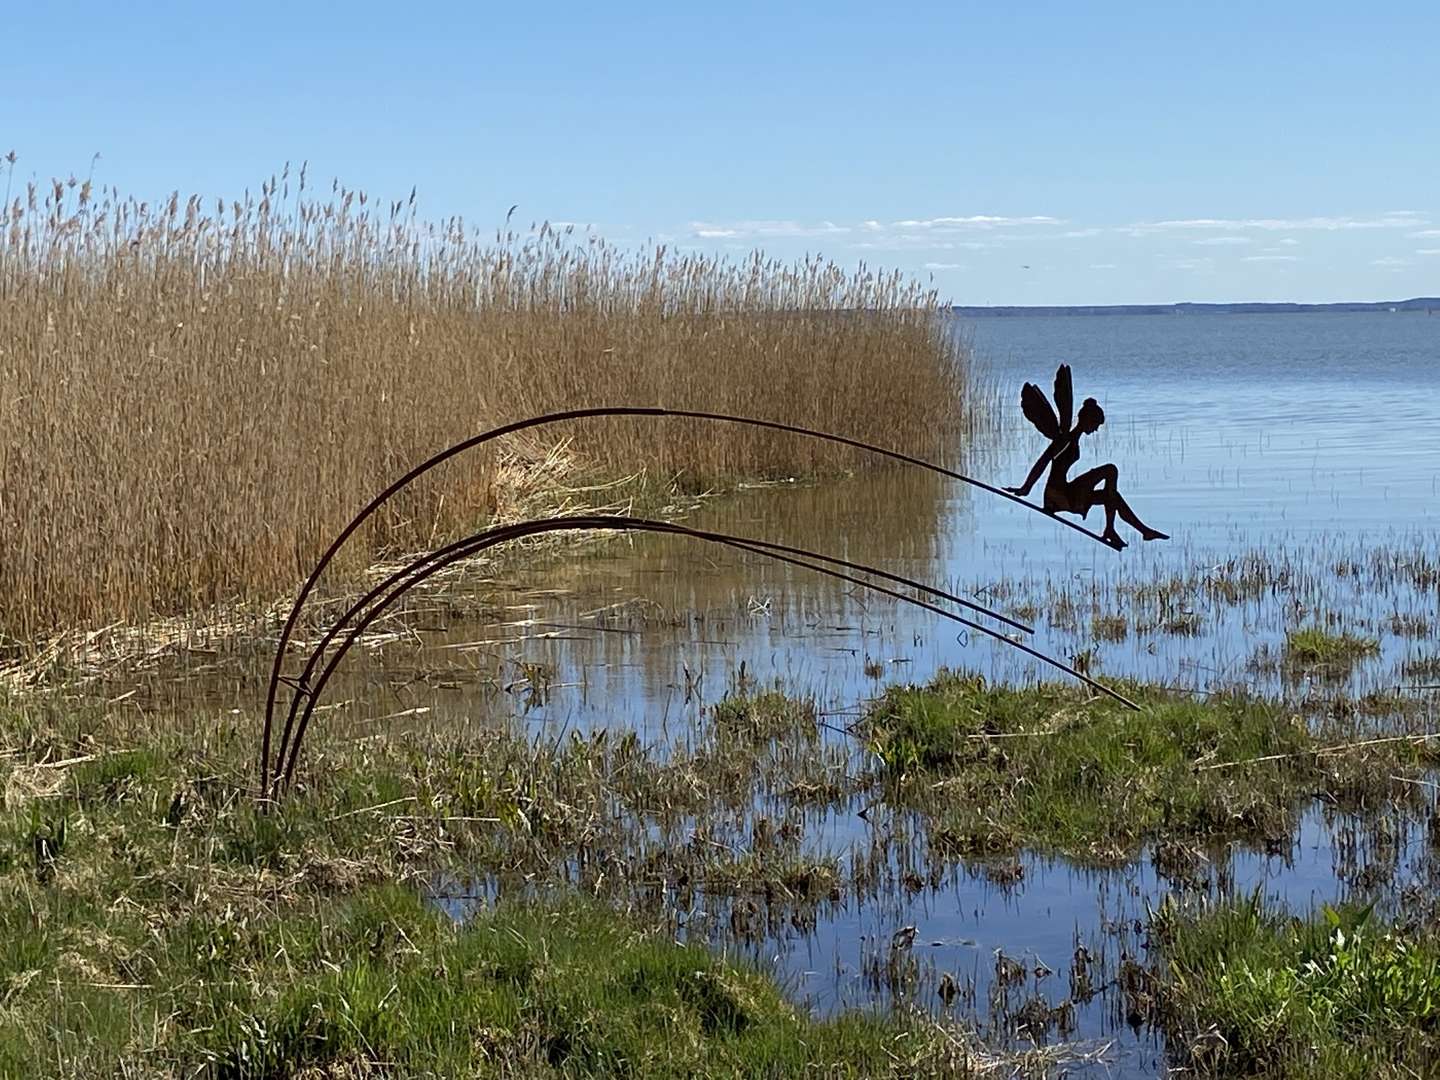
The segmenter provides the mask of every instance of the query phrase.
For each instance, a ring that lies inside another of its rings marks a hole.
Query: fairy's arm
[[[1004,488],[1008,492],[1022,497],[1028,494],[1049,463],[1056,455],[1060,446],[1060,440],[1054,440],[1036,461],[1023,484],[1017,488]]]

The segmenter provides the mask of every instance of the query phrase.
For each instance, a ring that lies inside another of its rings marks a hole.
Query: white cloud
[[[692,222],[689,227],[695,237],[705,239],[742,239],[801,238],[844,234],[850,232],[850,228],[825,221],[815,224],[808,224],[787,220],[752,220],[725,224],[701,222]]]
[[[1301,241],[1288,237],[1279,240],[1277,243],[1282,246],[1298,246]]]
[[[1117,269],[1117,265],[1109,263],[1097,263],[1093,264],[1090,264],[1089,269],[1094,270],[1110,270]]]
[[[912,235],[897,235],[857,241],[848,245],[851,249],[860,250],[893,251],[914,250],[932,251],[945,250],[963,250],[974,251],[998,248],[1003,246],[1003,238],[997,238],[986,241],[954,240],[940,240],[931,235]]]
[[[1192,241],[1195,245],[1208,246],[1225,246],[1248,245],[1254,242],[1251,238],[1240,236],[1227,235],[1223,236],[1210,237]]]
[[[1427,256],[1440,256],[1440,248],[1428,248],[1426,249],[1417,249],[1415,253],[1418,255]]]
[[[986,215],[974,215],[961,217],[950,216],[925,219],[906,219],[893,222],[891,228],[903,231],[950,231],[972,229],[987,229],[1041,225],[1058,225],[1063,223],[1060,219],[1042,215],[1023,217],[1013,217]]]
[[[1247,262],[1276,262],[1285,263],[1298,261],[1298,257],[1291,255],[1263,254],[1243,257],[1242,261]]]
[[[1411,238],[1431,238],[1440,237],[1440,229],[1426,229],[1407,234]]]
[[[1086,228],[1068,231],[1059,234],[1060,238],[1073,239],[1090,238],[1101,234],[1102,230],[1098,228]]]
[[[1275,231],[1331,231],[1357,229],[1410,228],[1428,223],[1423,215],[1413,211],[1398,211],[1371,217],[1338,217],[1320,216],[1304,218],[1248,218],[1234,219],[1212,218],[1173,219],[1138,223],[1126,228],[1133,236],[1165,231],[1212,230],[1231,232],[1246,230]]]
[[[1394,269],[1404,267],[1409,265],[1409,261],[1401,258],[1390,256],[1372,259],[1370,265],[1383,268]]]
[[[895,220],[887,223],[876,219],[867,219],[855,225],[842,224],[831,221],[809,222],[784,219],[759,219],[730,222],[692,221],[688,232],[693,238],[709,240],[748,240],[793,239],[852,235],[864,239],[854,247],[870,246],[882,250],[888,247],[941,247],[934,237],[978,232],[994,234],[995,230],[1064,224],[1061,219],[1046,215],[1016,217],[993,215],[969,215]],[[977,248],[990,245],[973,242],[969,245]]]
[[[937,262],[927,262],[923,264],[923,269],[934,271],[961,270],[966,268],[965,264]]]

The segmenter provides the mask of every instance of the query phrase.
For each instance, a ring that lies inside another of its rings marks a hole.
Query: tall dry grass
[[[170,199],[156,206],[72,180],[28,188],[0,211],[0,633],[22,642],[53,629],[137,619],[290,590],[337,529],[379,488],[431,452],[495,424],[558,408],[605,404],[666,404],[779,418],[925,454],[943,455],[964,437],[967,355],[940,323],[936,295],[893,275],[845,271],[819,259],[788,265],[755,255],[737,263],[663,248],[625,252],[586,234],[548,229],[481,235],[457,219],[431,225],[418,219],[412,199],[381,206],[336,184],[320,199],[289,171],[239,202]],[[565,432],[576,455],[599,472],[649,472],[698,484],[724,476],[811,473],[871,464],[838,449],[783,435],[674,420],[577,423]],[[427,542],[484,519],[496,503],[497,457],[481,453],[441,471],[359,540],[353,559]],[[509,452],[541,454],[535,443]]]

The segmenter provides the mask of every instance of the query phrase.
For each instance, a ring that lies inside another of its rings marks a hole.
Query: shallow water
[[[1018,484],[1044,442],[1019,416],[1019,385],[1029,379],[1048,389],[1057,361],[1073,364],[1077,397],[1097,396],[1108,417],[1079,466],[1115,461],[1123,490],[1140,515],[1175,539],[1113,551],[1010,502],[926,475],[892,472],[824,486],[774,485],[703,505],[686,524],[823,550],[955,591],[1034,623],[1034,647],[1104,676],[1131,675],[1194,691],[1241,684],[1301,702],[1428,683],[1405,664],[1439,655],[1440,553],[1435,541],[1440,453],[1440,320],[1419,315],[1311,315],[987,319],[965,327],[1008,408],[993,440],[971,450],[964,468],[991,484]],[[859,754],[842,729],[887,682],[922,682],[947,665],[1017,682],[1056,677],[1056,672],[971,628],[805,571],[681,537],[610,538],[596,550],[551,561],[484,597],[485,619],[442,615],[410,645],[351,662],[331,701],[349,701],[349,721],[451,725],[521,717],[539,734],[634,727],[650,742],[682,737],[740,677],[815,695],[832,727],[826,738]],[[852,896],[819,912],[817,924],[741,942],[723,932],[723,914],[666,902],[675,928],[747,953],[818,1011],[909,998],[940,1011],[936,980],[948,972],[964,990],[953,1006],[1004,1042],[1040,1038],[1013,1025],[1018,1004],[1037,995],[1053,1006],[1068,997],[1077,945],[1111,965],[1144,949],[1134,923],[1167,890],[1148,858],[1105,872],[1024,856],[1020,876],[982,865],[924,885]],[[1348,894],[1365,865],[1364,827],[1312,810],[1284,858],[1241,850],[1215,853],[1202,876],[1210,889],[1259,888],[1302,911]],[[1113,993],[1078,1003],[1069,1037],[1112,1042],[1100,1068],[1108,1075],[1148,1076],[1163,1072],[1162,1049],[1146,1031],[1128,1028]],[[1380,651],[1351,672],[1316,672],[1282,662],[1285,631],[1318,622],[1377,639]],[[853,808],[810,822],[805,843],[815,851],[863,848],[896,822],[860,818]],[[1434,879],[1423,841],[1403,822],[1384,844],[1389,894]],[[995,951],[1054,973],[1002,987]],[[1426,690],[1402,690],[1420,703],[1408,723],[1434,729]],[[914,925],[914,945],[894,951],[892,935]]]
[[[1074,365],[1077,397],[1098,396],[1109,419],[1080,465],[1114,460],[1135,510],[1175,539],[1113,552],[1006,501],[925,476],[887,474],[824,487],[767,488],[699,510],[690,524],[812,547],[933,583],[1034,621],[1036,647],[1063,659],[1087,654],[1093,670],[1199,689],[1240,683],[1300,700],[1414,685],[1404,663],[1434,655],[1440,431],[1432,419],[1440,383],[1440,322],[1415,315],[992,319],[968,328],[1008,403],[1027,379],[1048,387],[1057,360]],[[545,575],[571,595],[532,598],[534,616],[570,628],[565,642],[529,640],[507,647],[551,672],[547,699],[526,712],[537,727],[635,725],[658,739],[685,730],[744,666],[752,677],[815,693],[839,725],[889,681],[922,681],[944,666],[975,668],[997,679],[1030,680],[1055,673],[970,629],[808,573],[680,538],[612,540],[603,553]],[[853,897],[821,913],[814,928],[771,934],[739,948],[819,1011],[907,998],[940,1011],[937,982],[947,972],[963,990],[952,1006],[1000,1042],[1023,1045],[1047,1034],[1015,1026],[1018,1006],[1036,996],[1050,1006],[1074,1000],[1067,1037],[1109,1047],[1094,1067],[1111,1076],[1163,1073],[1163,1048],[1149,1032],[1128,1026],[1113,991],[1085,1001],[1071,981],[1078,947],[1112,972],[1122,956],[1143,956],[1140,922],[1168,888],[1148,857],[1107,872],[1027,855],[1000,875],[981,865],[932,883]],[[1301,912],[1372,888],[1379,879],[1392,906],[1405,888],[1432,889],[1435,871],[1411,822],[1366,845],[1366,825],[1313,810],[1283,855],[1237,849],[1215,853],[1200,875],[1204,891],[1256,890]],[[1327,623],[1379,640],[1380,652],[1347,675],[1293,670],[1278,662],[1287,629]],[[966,468],[993,484],[1017,484],[1043,443],[1013,411],[993,443],[971,452]],[[851,811],[817,821],[806,841],[820,851],[864,846],[883,825]],[[675,910],[670,917],[725,945],[717,913]],[[1020,959],[1030,974],[1012,986],[997,975],[997,955]],[[1097,639],[1095,615],[1124,616],[1121,640]],[[917,928],[912,946],[896,951],[891,938],[908,925]],[[1431,708],[1424,700],[1414,723],[1432,730]],[[642,599],[593,615],[607,601]]]
[[[921,473],[887,473],[829,485],[768,487],[704,506],[686,524],[809,547],[929,582],[1034,623],[1033,646],[1062,660],[1088,650],[1092,670],[1195,688],[1243,683],[1262,691],[1308,691],[1317,673],[1276,670],[1273,660],[1285,630],[1338,619],[1340,627],[1377,639],[1382,649],[1344,684],[1354,693],[1401,683],[1400,664],[1426,655],[1440,608],[1440,551],[1434,541],[1440,473],[1440,427],[1431,420],[1440,385],[1440,322],[1420,315],[1347,315],[1029,318],[980,320],[966,329],[1012,408],[997,437],[969,453],[968,472],[993,484],[1017,484],[1044,442],[1018,415],[1019,384],[1033,378],[1048,389],[1057,358],[1074,365],[1077,397],[1098,396],[1108,421],[1085,451],[1079,468],[1113,460],[1136,512],[1174,537],[1116,552],[1006,500]],[[552,563],[509,594],[501,623],[535,619],[536,626],[456,625],[426,640],[458,670],[499,662],[499,680],[530,703],[521,662],[541,665],[551,684],[535,722],[663,726],[719,694],[743,660],[751,674],[816,691],[835,706],[873,695],[877,681],[863,673],[865,659],[886,665],[885,679],[921,680],[942,665],[970,667],[998,679],[1050,678],[1056,672],[977,632],[811,573],[686,538],[647,536],[607,541],[599,554]],[[1096,615],[1125,618],[1119,641],[1096,636]],[[476,696],[464,685],[452,705],[473,711]]]

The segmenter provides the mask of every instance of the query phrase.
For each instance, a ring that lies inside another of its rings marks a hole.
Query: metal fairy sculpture
[[[1093,397],[1084,401],[1072,427],[1073,392],[1070,366],[1062,363],[1057,370],[1054,389],[1055,409],[1050,404],[1040,387],[1028,382],[1022,387],[1021,404],[1023,414],[1051,443],[1037,460],[1022,486],[1004,489],[1018,496],[1026,496],[1047,466],[1049,471],[1044,490],[1043,510],[1052,514],[1064,512],[1086,517],[1093,506],[1104,506],[1106,518],[1102,539],[1118,549],[1126,546],[1114,527],[1117,515],[1148,541],[1168,539],[1168,535],[1144,525],[1118,491],[1118,468],[1113,464],[1100,465],[1071,479],[1068,474],[1080,457],[1080,438],[1093,433],[1104,423],[1104,412]]]

